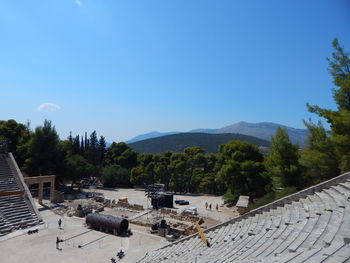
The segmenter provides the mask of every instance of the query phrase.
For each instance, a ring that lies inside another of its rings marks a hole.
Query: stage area
[[[165,239],[158,236],[149,234],[145,227],[130,224],[133,235],[129,237],[120,237],[88,229],[84,226],[85,218],[69,217],[61,217],[49,210],[45,210],[40,212],[45,222],[45,229],[39,230],[39,232],[31,235],[26,234],[4,241],[0,242],[1,263],[16,263],[20,262],[53,263],[63,262],[68,263],[84,263],[89,262],[93,263],[100,262],[110,262],[112,257],[116,258],[116,254],[121,248],[125,253],[125,257],[119,262],[135,262],[149,251],[167,244],[168,243]],[[58,249],[56,249],[56,238],[64,240],[60,244]],[[58,221],[60,217],[63,222],[62,229],[58,229]]]
[[[235,217],[239,215],[235,206],[230,208],[223,206],[223,201],[222,196],[207,195],[197,194],[185,194],[183,195],[174,195],[174,201],[177,199],[183,199],[189,201],[189,205],[178,205],[174,204],[174,208],[180,212],[185,209],[189,207],[196,207],[200,216],[209,217],[216,220],[220,222],[224,222]],[[121,188],[118,189],[103,189],[85,190],[88,191],[93,191],[98,192],[103,194],[105,198],[112,199],[117,199],[123,197],[127,197],[129,202],[133,204],[139,204],[146,208],[152,206],[148,200],[145,196],[144,190],[129,189]],[[212,209],[210,210],[205,208],[206,201],[208,204],[212,204]],[[217,203],[219,207],[218,212],[215,208]]]

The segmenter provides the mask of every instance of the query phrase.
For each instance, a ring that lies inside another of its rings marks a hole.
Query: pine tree
[[[27,155],[28,157],[25,161],[24,166],[24,170],[31,174],[36,175],[42,175],[55,174],[60,163],[60,155],[58,147],[59,141],[59,137],[54,126],[52,125],[51,121],[45,120],[43,126],[36,127],[36,128],[28,144],[28,151]]]
[[[81,136],[80,149],[81,154],[83,154],[84,156],[85,152],[85,148],[83,136]]]
[[[89,144],[87,136],[87,132],[85,132],[84,148],[84,151],[88,148]]]
[[[337,106],[337,110],[324,109],[316,105],[312,106],[308,104],[307,105],[310,112],[315,113],[321,117],[325,118],[330,125],[330,139],[335,145],[335,150],[338,160],[338,167],[341,172],[346,172],[350,170],[350,62],[349,53],[345,52],[343,48],[340,45],[337,39],[334,39],[332,44],[335,51],[332,54],[332,58],[328,58],[329,66],[329,71],[333,78],[333,83],[337,88],[333,88],[333,98]]]
[[[89,146],[87,151],[87,155],[89,162],[96,166],[97,165],[99,164],[99,160],[98,143],[97,135],[96,131],[93,131],[90,135]]]
[[[73,139],[72,146],[72,150],[73,154],[77,154],[81,152],[80,149],[80,142],[79,135],[78,135]]]
[[[72,132],[70,131],[68,138],[68,140],[72,145],[73,141]]]
[[[300,165],[298,161],[299,156],[298,149],[298,145],[293,145],[291,142],[286,129],[277,128],[275,136],[271,137],[271,145],[269,153],[265,161],[265,166],[269,174],[272,178],[275,186],[285,186],[283,187],[293,186],[300,187],[302,183],[301,180],[301,169]]]
[[[319,183],[323,181],[331,178],[339,174],[338,163],[337,158],[335,152],[335,145],[331,139],[328,135],[326,130],[320,121],[316,124],[312,123],[311,120],[308,122],[304,121],[305,126],[307,127],[309,132],[307,142],[305,147],[301,153],[300,163],[305,169],[305,178],[308,185]]]
[[[100,138],[98,144],[98,149],[99,161],[98,159],[99,165],[102,165],[103,164],[106,151],[106,143],[105,138],[104,136],[100,136]]]
[[[264,175],[265,170],[263,162],[263,156],[260,152],[257,147],[249,143],[240,141],[232,141],[219,147],[220,152],[218,157],[221,164],[220,170],[218,171],[217,176],[218,182],[224,182],[229,190],[236,195],[240,195],[242,194],[251,196],[253,198],[261,196],[265,193],[265,186],[270,183],[270,178]]]

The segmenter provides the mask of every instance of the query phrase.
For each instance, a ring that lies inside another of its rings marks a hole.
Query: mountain
[[[256,137],[259,138],[270,141],[272,135],[274,135],[278,127],[285,128],[287,131],[292,143],[297,143],[301,146],[305,145],[305,141],[308,131],[305,129],[298,129],[286,126],[279,124],[267,122],[255,123],[248,123],[243,121],[229,126],[227,126],[217,130],[217,133],[238,133]]]
[[[206,133],[213,134],[217,133],[218,129],[206,129],[201,128],[197,129],[194,129],[188,132],[193,133]]]
[[[304,146],[308,131],[305,129],[298,129],[275,123],[268,122],[252,123],[245,122],[241,121],[232,125],[217,129],[202,129],[204,128],[190,130],[189,133],[205,133],[212,134],[233,133],[246,135],[256,137],[261,139],[270,141],[271,137],[275,134],[277,127],[286,128],[292,143],[298,143],[302,147]],[[180,132],[159,132],[155,131],[137,136],[126,142],[128,144],[139,141],[152,138],[169,135],[182,133]]]
[[[198,146],[205,150],[208,153],[214,153],[218,152],[218,148],[220,144],[224,144],[228,142],[233,140],[237,140],[249,142],[258,146],[269,146],[269,142],[255,137],[239,134],[226,134],[228,133],[220,134],[196,133],[190,132],[192,133],[182,133],[162,136],[131,143],[129,145],[132,149],[138,152],[143,153],[154,153],[152,154],[162,153],[166,151],[181,152],[187,147]]]
[[[179,133],[181,132],[172,131],[174,132],[163,132],[153,131],[148,133],[139,135],[125,142],[128,144],[135,142],[152,138],[163,136],[175,134]]]

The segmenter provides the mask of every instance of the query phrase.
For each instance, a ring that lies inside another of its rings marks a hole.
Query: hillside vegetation
[[[230,141],[237,140],[251,143],[257,146],[269,146],[269,142],[255,137],[239,134],[226,133],[222,134],[194,133],[179,133],[181,134],[176,134],[158,137],[131,143],[129,145],[133,150],[142,153],[150,153],[157,154],[162,153],[166,151],[177,152],[183,152],[185,148],[198,146],[208,153],[217,153],[220,145],[228,143]]]

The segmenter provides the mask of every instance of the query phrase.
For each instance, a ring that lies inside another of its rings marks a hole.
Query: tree
[[[89,145],[88,147],[86,156],[90,163],[91,163],[95,166],[97,166],[99,164],[100,156],[98,148],[98,140],[96,131],[93,131],[90,135]]]
[[[135,185],[143,186],[148,184],[149,180],[148,181],[148,176],[146,172],[144,167],[142,166],[135,166],[131,171],[131,176],[130,181]]]
[[[155,155],[153,159],[155,164],[154,167],[154,178],[156,183],[160,183],[165,184],[166,187],[168,187],[170,179],[169,172],[170,174],[169,169],[170,160],[172,153],[170,152],[164,152],[166,153],[162,154]]]
[[[101,178],[102,182],[105,187],[111,187],[113,188],[117,186],[126,186],[126,187],[130,186],[130,171],[124,168],[117,165],[113,165],[104,168],[102,174]]]
[[[78,135],[72,139],[71,144],[71,148],[72,148],[71,150],[73,154],[82,154],[82,150],[80,150],[84,147],[81,146],[80,139],[79,135]]]
[[[271,137],[271,145],[269,153],[266,158],[265,163],[266,168],[268,173],[272,178],[275,186],[294,186],[298,187],[302,185],[301,178],[301,169],[300,165],[298,161],[299,156],[298,149],[298,145],[293,145],[291,142],[286,129],[277,128],[275,136]]]
[[[200,181],[203,176],[205,163],[206,160],[204,154],[205,151],[202,148],[198,147],[189,147],[184,149],[186,161],[186,169],[187,185],[186,187],[188,192],[194,192],[198,190]]]
[[[218,176],[221,182],[225,182],[229,190],[231,190],[232,194],[239,195],[243,194],[248,195],[254,198],[255,197],[262,196],[265,192],[265,187],[269,182],[269,178],[264,175],[265,169],[263,163],[263,157],[256,146],[246,142],[238,141],[232,141],[228,143],[220,146],[219,162],[221,163],[221,167],[218,173]]]
[[[226,189],[226,187],[224,183],[219,180],[216,176],[218,170],[217,168],[218,158],[217,154],[210,153],[210,154],[205,155],[205,165],[203,173],[203,176],[200,181],[199,187],[199,191],[204,193],[219,194],[223,194]]]
[[[115,164],[130,170],[136,166],[137,164],[137,153],[132,150],[128,145],[123,142],[117,143],[113,142],[109,148],[107,150],[105,159],[106,159],[106,164],[111,165]]]
[[[139,154],[137,160],[138,165],[131,170],[131,178],[130,180],[133,184],[138,185],[144,185],[153,184],[154,182],[154,166],[153,155],[151,154]]]
[[[24,170],[31,174],[36,175],[42,175],[55,174],[60,162],[60,154],[58,148],[59,138],[54,126],[52,126],[51,121],[45,120],[43,126],[36,127],[35,131],[32,136],[28,144],[27,154],[28,158],[24,161]]]
[[[107,150],[106,157],[106,162],[109,164],[114,164],[118,162],[118,158],[122,155],[122,153],[128,149],[129,149],[128,145],[122,142],[120,143],[113,142]]]
[[[73,154],[75,155],[69,155],[66,157],[64,162],[65,166],[64,174],[64,178],[72,181],[72,189],[74,184],[82,179],[82,178],[87,177],[93,176],[93,166],[82,156],[78,154]]]
[[[170,162],[168,167],[169,171],[170,179],[168,189],[176,192],[185,192],[188,184],[188,179],[186,176],[186,155],[183,153],[173,153],[170,159]]]
[[[338,161],[338,167],[341,172],[345,172],[350,170],[350,62],[349,53],[345,52],[343,48],[340,45],[337,39],[334,39],[332,44],[335,51],[332,54],[332,58],[328,58],[329,66],[329,71],[333,78],[333,83],[337,88],[333,88],[333,98],[337,106],[337,110],[324,109],[316,105],[307,104],[308,110],[313,113],[315,113],[326,120],[330,125],[330,139],[335,145],[335,151]]]
[[[334,39],[332,43],[333,47],[336,51],[332,53],[332,59],[327,59],[329,63],[329,69],[330,73],[333,77],[333,82],[335,86],[340,87],[337,89],[333,89],[333,97],[335,101],[338,106],[338,111],[346,110],[350,112],[350,62],[349,53],[345,52],[343,48],[339,45],[338,39]]]
[[[12,119],[11,119],[7,121],[0,121],[0,139],[3,139],[7,141],[7,147],[9,152],[12,152],[16,159],[20,166],[23,162],[25,157],[25,152],[23,149],[24,145],[28,142],[30,138],[30,134],[29,127],[23,124],[19,123]]]
[[[301,153],[300,162],[305,169],[306,182],[309,185],[315,184],[334,177],[339,174],[338,161],[335,152],[335,145],[332,141],[327,134],[327,132],[323,126],[320,121],[316,125],[310,121],[308,122],[304,121],[305,126],[307,127],[309,132],[307,142],[305,147]]]
[[[99,165],[102,165],[104,161],[106,152],[106,143],[105,138],[104,136],[100,136],[100,138],[98,144],[98,151],[99,159],[98,161]]]

